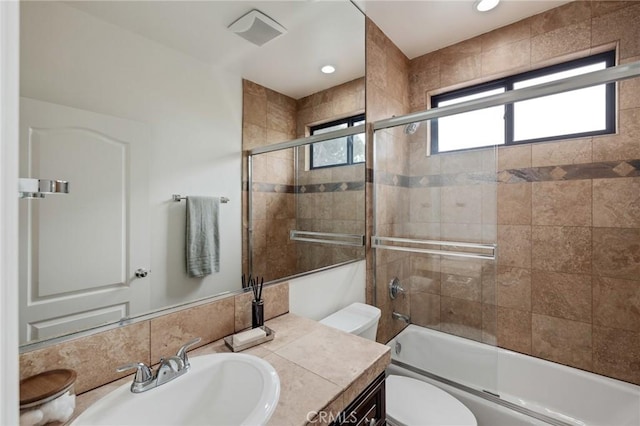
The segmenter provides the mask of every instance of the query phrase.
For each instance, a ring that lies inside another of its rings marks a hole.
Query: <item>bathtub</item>
[[[473,412],[480,426],[563,425],[640,426],[640,387],[573,368],[414,325],[410,325],[387,344],[391,347],[392,362],[386,373],[413,377],[435,385],[454,395]]]

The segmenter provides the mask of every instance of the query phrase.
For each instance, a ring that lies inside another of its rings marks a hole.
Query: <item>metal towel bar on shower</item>
[[[179,202],[182,200],[186,200],[187,198],[188,197],[184,197],[179,194],[173,194],[172,197],[173,201],[178,202]],[[227,203],[231,200],[227,197],[220,197],[220,202],[223,203]]]
[[[364,236],[360,234],[344,234],[336,233],[316,232],[310,231],[290,230],[290,239],[297,241],[321,243],[328,244],[359,247],[364,246]]]
[[[371,246],[375,248],[418,253],[434,254],[438,255],[460,257],[495,260],[496,252],[496,244],[483,244],[463,242],[428,240],[424,240],[390,237],[371,236]],[[464,249],[468,249],[471,251],[464,251],[443,249],[443,247],[447,247]],[[416,246],[430,246],[434,248],[414,247]]]

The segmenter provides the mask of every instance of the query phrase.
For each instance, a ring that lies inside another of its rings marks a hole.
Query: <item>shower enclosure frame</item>
[[[269,153],[282,150],[296,148],[343,137],[351,136],[365,132],[366,124],[359,125],[311,136],[296,139],[266,146],[257,147],[247,151],[247,213],[248,217],[247,238],[247,261],[250,275],[253,271],[253,204],[252,200],[253,176],[253,157],[256,155]],[[364,246],[365,238],[359,235],[349,234],[335,234],[332,236],[344,238],[345,242],[340,242],[336,240],[321,240],[315,239],[312,241],[351,246]],[[348,261],[339,263],[285,277],[274,281],[275,282],[306,275],[346,264],[354,262],[350,260]],[[292,238],[302,241],[310,241],[312,240],[301,237]],[[317,236],[321,236],[325,233],[314,233],[308,232],[305,234],[313,234]],[[298,161],[296,149],[294,162],[297,164]],[[360,236],[361,242],[357,242]]]
[[[373,130],[373,150],[372,155],[374,168],[376,164],[376,131],[439,118],[486,108],[507,104],[580,89],[603,84],[612,84],[623,80],[640,77],[640,61],[634,62],[568,78],[473,100],[420,112],[390,118],[370,123]],[[372,248],[389,249],[378,243],[381,239],[393,240],[395,239],[378,236],[378,213],[375,208],[378,195],[378,191],[374,176],[373,192],[371,197],[373,204],[373,227],[370,239]],[[431,373],[392,359],[392,364],[396,367],[401,367],[418,374],[451,386],[461,389],[465,386],[444,378],[435,376]],[[500,397],[489,392],[472,389],[472,394],[490,402],[499,402],[506,407],[514,408],[503,402]],[[374,305],[378,306],[377,289],[378,281],[377,276],[378,272],[376,262],[377,255],[370,256],[374,264],[370,267],[374,272],[372,281],[373,285],[373,299]],[[554,425],[569,425],[569,423],[532,412],[527,412],[531,416]],[[401,250],[446,256],[446,251],[425,249],[401,248]],[[416,244],[436,244],[443,245],[438,241],[401,239]],[[461,243],[469,248],[479,248],[483,245]],[[497,342],[493,349],[499,349]],[[389,344],[393,347],[393,338]]]
[[[556,94],[603,84],[611,83],[640,76],[640,61],[616,66],[554,81],[485,97],[462,102],[452,105],[435,108],[423,111],[376,121],[371,124],[374,131],[438,118],[477,110]]]
[[[371,124],[373,135],[373,149],[372,156],[374,167],[376,163],[375,132],[381,130],[439,118],[472,111],[556,94],[603,84],[616,83],[620,81],[640,76],[640,61],[616,66],[576,76],[476,99],[471,100],[451,105],[376,121]],[[371,247],[376,248],[389,249],[379,241],[388,240],[402,240],[419,244],[447,245],[463,247],[471,245],[467,243],[457,243],[437,241],[399,239],[377,236],[377,213],[374,207],[373,212],[373,231],[370,237]],[[434,254],[460,256],[460,253],[450,253],[440,250],[417,249],[396,247],[391,250],[411,251]],[[497,245],[471,244],[472,248],[485,249],[494,249],[493,258],[497,255]],[[373,302],[377,307],[377,279],[374,273],[373,282]],[[377,196],[376,184],[373,185],[372,202],[375,208]],[[465,257],[492,258],[483,254],[477,255],[461,255]],[[376,271],[375,256],[372,256],[373,262],[372,269]]]

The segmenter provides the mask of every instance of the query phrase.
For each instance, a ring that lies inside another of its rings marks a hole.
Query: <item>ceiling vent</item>
[[[228,28],[232,31],[249,41],[258,46],[262,46],[269,41],[287,32],[285,28],[258,10],[254,9],[241,17],[231,24]]]

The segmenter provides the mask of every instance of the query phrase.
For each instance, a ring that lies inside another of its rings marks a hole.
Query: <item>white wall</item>
[[[362,260],[339,267],[316,273],[289,281],[290,305],[290,312],[310,319],[319,320],[344,307],[356,302],[365,302],[366,262]]]
[[[223,73],[189,56],[101,20],[62,3],[50,2],[21,2],[21,95],[42,100],[143,122],[152,130],[149,154],[149,195],[151,235],[151,262],[152,308],[199,298],[238,287],[241,268],[241,159],[242,91],[240,76]],[[175,203],[169,199],[173,193],[197,195],[225,195],[232,201],[221,206],[221,249],[220,272],[202,280],[187,278],[184,265],[184,224],[185,202]]]
[[[19,56],[18,45],[18,2],[0,2],[0,189],[0,328],[2,332],[0,336],[0,407],[0,425],[11,425],[18,424],[18,408],[19,404],[18,391],[18,328],[17,324],[18,314],[18,264],[17,260],[18,234],[18,201],[17,197],[18,145],[18,60]]]

